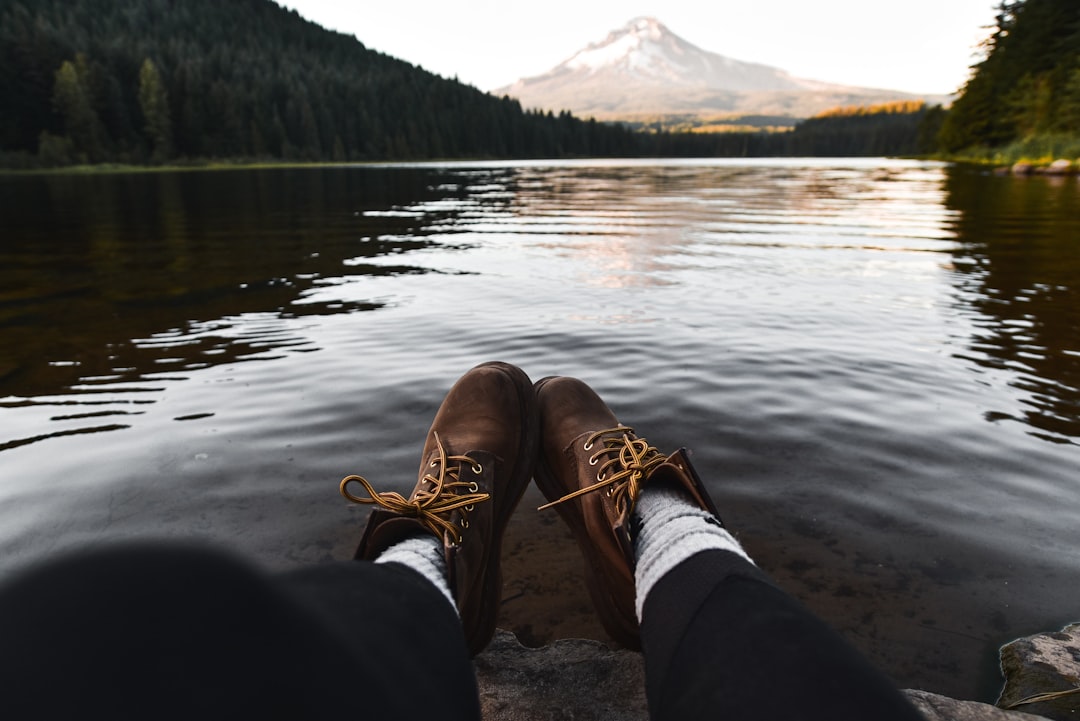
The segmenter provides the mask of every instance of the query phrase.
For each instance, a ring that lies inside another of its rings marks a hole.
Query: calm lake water
[[[664,450],[688,445],[724,516],[762,567],[839,629],[902,685],[992,701],[998,689],[996,649],[1004,641],[1080,619],[1080,188],[1076,179],[1010,178],[929,162],[878,160],[544,162],[0,177],[0,574],[63,549],[137,536],[206,536],[278,567],[349,556],[364,512],[339,499],[337,480],[353,471],[404,493],[412,487],[423,434],[448,387],[468,367],[491,358],[516,362],[532,376],[575,375],[591,383],[622,418]]]

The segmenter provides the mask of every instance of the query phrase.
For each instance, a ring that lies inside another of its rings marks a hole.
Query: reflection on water
[[[947,204],[961,212],[955,229],[962,244],[954,260],[960,279],[957,285],[957,298],[978,313],[973,320],[977,329],[965,357],[987,371],[1006,371],[1007,383],[1017,391],[1015,406],[987,410],[987,419],[1020,421],[1029,425],[1039,437],[1055,442],[1078,444],[1080,437],[1080,193],[1075,182],[1057,178],[1032,178],[1024,182],[991,176],[975,181],[960,171],[949,178]]]
[[[518,363],[535,378],[554,373],[581,376],[661,449],[687,445],[725,515],[760,564],[902,683],[969,698],[994,698],[996,646],[1012,637],[1076,620],[1075,579],[1080,571],[1080,507],[1075,498],[1080,432],[1079,184],[993,176],[931,163],[874,160],[491,163],[83,176],[0,176],[0,572],[59,549],[146,534],[208,536],[278,566],[349,556],[359,516],[336,496],[336,480],[355,471],[404,493],[412,486],[419,443],[445,390],[468,366],[496,358]]]
[[[366,209],[385,207],[394,191],[415,199],[426,194],[423,174],[402,173],[391,183],[377,182],[369,175],[335,174],[329,188],[322,173],[311,173],[303,183],[290,183],[287,174],[238,173],[121,175],[96,178],[63,175],[8,180],[0,209],[7,231],[0,264],[0,390],[0,407],[25,409],[0,443],[0,450],[53,437],[129,428],[128,424],[101,422],[105,415],[127,416],[126,405],[152,403],[163,380],[184,379],[187,372],[240,360],[273,360],[285,352],[309,352],[317,348],[280,322],[282,318],[372,310],[384,305],[378,298],[317,300],[319,288],[358,276],[389,276],[424,272],[408,265],[372,262],[426,246],[424,240],[385,232],[405,225],[393,220],[366,221]],[[51,429],[39,434],[22,430],[60,405],[107,406],[110,410],[49,415]],[[339,205],[326,213],[327,203]]]
[[[0,353],[0,395],[41,395],[69,387],[78,377],[135,379],[147,370],[197,368],[294,345],[294,340],[266,332],[266,315],[341,313],[379,308],[379,300],[336,301],[325,305],[305,299],[322,285],[355,275],[384,275],[420,272],[409,266],[364,262],[424,247],[424,240],[387,234],[394,221],[365,222],[365,209],[385,207],[390,191],[424,195],[423,176],[403,172],[389,187],[366,174],[335,174],[329,188],[323,173],[313,172],[300,183],[290,183],[287,173],[216,173],[123,175],[101,177],[59,176],[7,179],[0,202],[6,230],[0,269],[0,326],[5,338]]]

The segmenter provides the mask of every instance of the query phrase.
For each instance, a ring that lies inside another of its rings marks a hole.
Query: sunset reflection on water
[[[469,366],[491,358],[516,362],[536,379],[554,373],[582,376],[626,419],[662,448],[690,447],[709,488],[758,563],[902,683],[965,698],[992,697],[986,670],[999,642],[1075,619],[1074,580],[1080,569],[1080,509],[1074,489],[1080,470],[1080,271],[1077,181],[1002,177],[929,162],[865,160],[636,161],[433,164],[81,176],[0,176],[0,520],[0,572],[65,547],[145,534],[211,537],[278,567],[349,555],[357,524],[335,493],[341,475],[361,471],[405,492],[415,476],[416,447],[447,387]]]

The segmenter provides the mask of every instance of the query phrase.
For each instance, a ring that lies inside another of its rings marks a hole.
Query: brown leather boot
[[[570,527],[584,557],[586,583],[601,622],[613,639],[631,649],[641,648],[635,608],[634,559],[629,519],[640,492],[647,483],[666,483],[685,491],[702,508],[720,517],[691,464],[684,448],[666,457],[620,422],[599,396],[582,381],[567,377],[551,377],[540,380],[535,387],[541,419],[541,455],[536,471],[537,484],[550,503],[540,509],[554,507]]]
[[[509,364],[494,362],[472,368],[452,387],[435,416],[423,450],[418,482],[408,499],[395,492],[377,493],[361,476],[349,476],[341,481],[341,493],[352,502],[376,504],[354,557],[371,561],[395,543],[419,534],[432,533],[442,540],[450,588],[456,602],[471,654],[478,654],[492,638],[501,601],[500,549],[504,530],[532,475],[538,440],[538,417],[532,383],[523,371]],[[354,496],[347,487],[353,482],[361,484],[371,497]]]

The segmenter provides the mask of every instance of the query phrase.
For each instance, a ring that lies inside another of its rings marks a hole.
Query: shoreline
[[[830,161],[891,159],[962,164],[970,161],[926,156],[763,156],[705,156],[698,158],[675,156],[577,156],[542,158],[493,158],[489,157],[346,161],[239,161],[233,162],[217,160],[176,164],[144,165],[109,163],[76,165],[44,168],[22,168],[0,167],[0,176],[79,176],[211,171],[295,169],[347,168],[396,166],[483,163],[505,163],[605,161],[650,161],[691,160],[742,161],[746,162],[796,160]]]
[[[572,534],[557,514],[535,511],[545,500],[535,487],[528,488],[504,537],[503,559],[504,593],[494,641],[475,661],[485,721],[547,719],[551,710],[571,707],[592,713],[589,718],[635,721],[647,719],[642,654],[624,649],[611,640],[597,620],[584,583],[583,562]],[[898,686],[928,721],[1019,721],[1057,718],[1053,706],[1028,700],[1016,705],[1002,701],[1015,701],[1032,689],[1058,689],[1059,683],[1031,651],[1005,652],[1037,639],[1054,646],[1062,633],[1052,630],[1040,635],[1015,639],[998,650],[996,702],[988,698],[961,698],[898,682]],[[609,691],[596,694],[596,680]],[[1006,665],[1006,654],[1017,658]],[[1057,668],[1058,679],[1066,672]]]
[[[236,162],[208,161],[204,163],[172,164],[153,166],[106,163],[45,168],[0,168],[0,176],[76,176],[173,173],[219,171],[355,168],[395,165],[491,162],[504,162],[509,163],[542,160],[587,160],[591,158],[453,158],[451,159],[355,161],[297,161]],[[1073,161],[1063,158],[1054,160],[1025,158],[1009,163],[996,159],[950,156],[929,155],[925,156],[896,156],[903,159],[972,166],[990,169],[997,175],[1074,177],[1080,175],[1080,157]],[[754,156],[738,158],[723,156],[717,156],[706,160],[740,160],[751,162],[758,160],[777,160],[778,156]],[[842,160],[853,158],[867,159],[866,156],[799,156],[785,159]],[[634,160],[665,160],[665,157],[641,156]],[[625,160],[626,158],[597,158],[595,160]],[[879,156],[886,159],[894,156]]]

